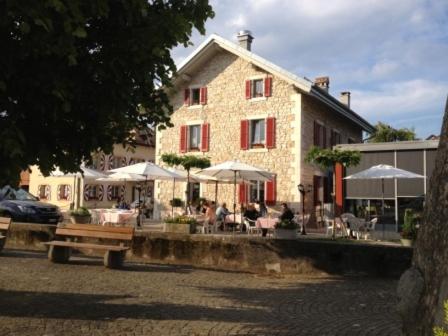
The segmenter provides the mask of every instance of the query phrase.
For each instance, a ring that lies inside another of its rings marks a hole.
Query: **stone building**
[[[238,34],[239,46],[216,35],[211,35],[180,66],[174,84],[175,91],[171,95],[171,103],[174,109],[171,120],[175,127],[158,131],[156,145],[156,163],[164,166],[159,157],[165,153],[187,154],[209,157],[213,165],[228,160],[238,160],[267,170],[275,174],[273,182],[240,184],[238,204],[262,200],[274,208],[282,202],[286,202],[296,209],[301,201],[297,186],[301,183],[312,186],[312,192],[306,194],[307,211],[314,211],[314,205],[325,202],[331,189],[330,182],[326,173],[313,166],[304,163],[304,157],[312,144],[327,147],[340,143],[361,142],[363,131],[372,132],[373,128],[368,122],[350,109],[350,92],[341,94],[341,102],[329,94],[329,77],[320,77],[314,82],[294,75],[258,56],[250,51],[253,38],[248,30]],[[162,216],[166,216],[173,193],[171,181],[156,182],[155,199],[160,201],[155,212]],[[214,185],[192,185],[192,194],[214,200],[215,190]],[[230,206],[233,202],[233,185],[219,185],[219,202],[226,201]],[[185,184],[176,183],[175,197],[184,197]]]
[[[138,191],[135,183],[128,182],[118,183],[107,183],[83,178],[78,174],[68,174],[56,173],[46,177],[42,175],[37,166],[32,166],[29,181],[29,192],[34,195],[40,198],[41,201],[51,203],[57,205],[63,210],[84,206],[88,208],[109,208],[116,203],[118,197],[123,197],[128,202],[132,201],[138,197]],[[118,144],[114,145],[113,153],[108,155],[101,152],[93,155],[93,164],[89,167],[101,172],[135,163],[147,161],[154,162],[155,154],[155,144],[154,133],[152,129],[147,129],[136,134],[136,139],[135,147],[126,147]],[[147,192],[148,197],[152,198],[154,185],[153,181],[148,181],[146,189],[142,187],[143,192]]]

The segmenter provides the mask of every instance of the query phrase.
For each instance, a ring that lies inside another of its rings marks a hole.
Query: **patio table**
[[[276,224],[280,221],[279,220],[278,218],[267,218],[261,217],[257,219],[255,224],[257,228],[264,229],[274,229]]]
[[[93,217],[97,218],[97,222],[102,225],[113,224],[113,225],[124,224],[130,220],[136,213],[136,212],[132,210],[112,209],[92,209],[91,212]]]

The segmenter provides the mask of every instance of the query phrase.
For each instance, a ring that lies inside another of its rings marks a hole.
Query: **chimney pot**
[[[251,51],[251,45],[254,38],[253,37],[251,31],[247,30],[242,30],[240,31],[239,31],[237,36],[239,43],[240,46],[245,49],[249,51]]]
[[[329,88],[330,80],[328,76],[324,76],[322,77],[316,77],[315,80],[315,85],[316,85],[320,88],[327,92],[329,91]]]
[[[340,93],[340,102],[345,105],[349,108],[350,108],[350,99],[351,93],[349,91],[345,91]]]

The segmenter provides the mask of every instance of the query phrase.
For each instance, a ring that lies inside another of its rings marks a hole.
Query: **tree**
[[[410,128],[404,128],[396,129],[391,127],[391,126],[381,122],[378,122],[375,126],[375,131],[371,137],[367,139],[367,142],[375,143],[380,142],[387,142],[404,141],[417,140],[415,132],[413,128],[409,129]]]
[[[186,202],[185,206],[188,207],[189,203],[189,199],[190,191],[189,193],[190,179],[190,172],[191,168],[195,168],[204,169],[210,167],[211,163],[209,158],[203,157],[198,157],[193,155],[189,155],[179,156],[175,154],[162,154],[161,159],[163,162],[170,166],[182,166],[187,172],[187,181],[186,198]]]
[[[93,0],[89,1],[73,0],[14,1],[6,0],[0,6],[0,31],[2,50],[0,55],[0,160],[2,167],[0,171],[0,185],[17,182],[20,171],[36,163],[45,175],[58,166],[64,171],[77,171],[82,162],[89,160],[91,153],[100,150],[110,154],[114,143],[133,144],[132,130],[145,128],[149,125],[171,126],[169,119],[172,108],[169,104],[168,93],[176,68],[170,53],[172,48],[180,44],[187,46],[194,28],[204,35],[204,22],[215,15],[207,0]]]
[[[441,327],[444,323],[444,304],[448,296],[448,228],[447,224],[448,212],[448,125],[448,98],[447,98],[441,136],[437,153],[435,167],[431,177],[422,220],[417,237],[413,258],[412,267],[403,274],[400,280],[398,291],[400,299],[399,310],[403,320],[403,335],[432,335],[433,328],[437,326]]]
[[[325,170],[330,168],[335,169],[336,165],[340,164],[345,167],[355,166],[359,164],[361,157],[360,151],[349,150],[329,149],[323,149],[312,145],[305,158],[305,162],[315,164]],[[335,239],[335,226],[333,229],[333,239]]]

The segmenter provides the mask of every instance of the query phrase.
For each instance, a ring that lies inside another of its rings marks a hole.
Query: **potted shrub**
[[[404,219],[404,223],[402,227],[401,236],[401,242],[403,246],[413,246],[413,242],[415,241],[417,235],[416,220],[414,213],[412,209],[406,209],[405,212]]]
[[[297,238],[297,234],[298,224],[291,220],[282,220],[275,225],[274,233],[274,237],[278,239],[295,239]]]
[[[70,213],[72,223],[77,224],[86,224],[90,223],[91,219],[91,215],[89,211],[86,207],[80,207],[75,210],[72,210]]]
[[[184,233],[188,234],[195,233],[196,231],[196,226],[197,222],[196,219],[186,216],[178,216],[174,217],[168,217],[164,219],[164,232]]]

